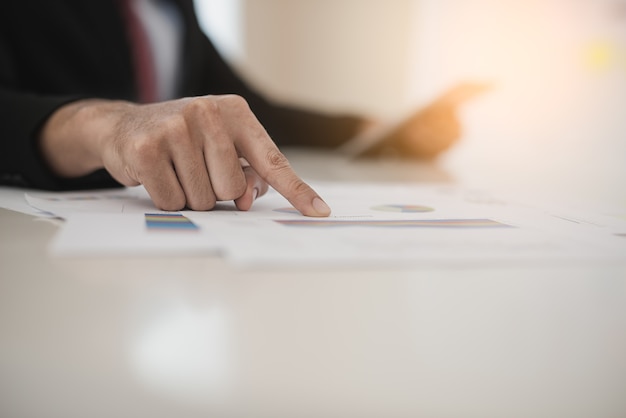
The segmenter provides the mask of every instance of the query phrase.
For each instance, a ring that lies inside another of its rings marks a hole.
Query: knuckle
[[[186,201],[184,196],[168,196],[168,197],[155,202],[155,205],[160,209],[166,211],[176,211],[184,209],[186,205]]]
[[[203,97],[201,98],[195,98],[187,103],[184,109],[184,114],[186,118],[209,117],[218,117],[220,114],[220,107],[217,101],[212,98]]]
[[[231,95],[226,95],[221,98],[225,105],[233,109],[241,111],[249,111],[250,107],[246,99],[239,95],[233,94],[229,94]]]
[[[247,184],[245,180],[245,177],[243,175],[233,184],[232,189],[233,196],[229,199],[235,199],[240,197],[245,193],[247,188]]]
[[[191,210],[198,211],[206,211],[211,210],[216,206],[216,201],[215,197],[206,197],[202,198],[187,198],[187,208]]]
[[[304,194],[308,192],[309,192],[310,188],[304,181],[298,178],[296,178],[291,181],[289,185],[289,190],[293,191],[296,194]]]
[[[289,162],[283,153],[276,149],[272,149],[267,153],[266,158],[267,163],[271,170],[282,171],[286,170],[290,168]]]
[[[247,188],[247,184],[243,176],[238,176],[237,178],[233,178],[228,184],[222,184],[214,185],[216,195],[218,199],[222,201],[233,200],[243,196]]]
[[[270,184],[282,184],[289,187],[290,190],[298,189],[299,191],[303,186],[303,182],[295,175],[287,158],[278,149],[274,149],[267,152],[266,157],[266,166],[263,174],[261,173],[263,177],[267,179]]]
[[[187,124],[185,119],[182,115],[178,114],[173,114],[162,120],[160,130],[165,133],[166,137],[173,138],[177,140],[184,139],[188,138],[188,133]]]
[[[153,140],[147,136],[141,136],[135,138],[133,141],[133,151],[135,163],[140,167],[145,167],[151,165],[158,159],[161,152],[161,148],[158,142]]]

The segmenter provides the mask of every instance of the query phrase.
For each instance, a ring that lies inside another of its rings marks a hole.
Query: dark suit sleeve
[[[4,2],[0,8],[0,184],[56,190],[120,186],[103,169],[81,178],[67,179],[56,176],[49,168],[39,150],[38,135],[41,128],[50,115],[60,107],[72,101],[88,97],[103,97],[102,92],[112,92],[119,96],[118,90],[127,90],[127,85],[119,82],[119,77],[109,84],[102,84],[103,78],[123,72],[116,69],[123,61],[117,57],[125,52],[114,39],[115,51],[113,55],[96,41],[100,38],[97,24],[90,24],[105,19],[108,30],[115,32],[114,7],[102,1],[84,2],[24,0],[20,2]],[[98,56],[106,56],[110,66],[98,60]],[[97,15],[92,18],[85,18],[90,13]],[[90,89],[92,85],[102,86],[98,89]],[[101,69],[100,74],[92,69]]]
[[[39,130],[50,115],[62,105],[81,98],[79,95],[41,94],[21,90],[19,72],[13,53],[7,42],[8,36],[4,33],[0,38],[0,184],[56,190],[120,186],[107,173],[101,170],[87,176],[73,179],[66,179],[55,176],[48,167],[40,153],[37,141]]]

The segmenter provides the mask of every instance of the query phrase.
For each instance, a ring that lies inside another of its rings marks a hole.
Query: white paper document
[[[139,187],[84,191],[60,192],[47,192],[29,191],[23,195],[27,203],[34,209],[50,213],[62,218],[66,218],[76,213],[143,213],[157,210],[144,187]]]
[[[25,198],[25,190],[28,189],[4,186],[0,186],[0,207],[6,209],[22,213],[33,216],[47,218],[54,217],[54,215],[35,208],[28,204]]]
[[[220,237],[224,255],[231,261],[243,265],[393,265],[432,265],[522,263],[577,261],[626,261],[626,224],[623,220],[612,219],[603,224],[587,222],[498,198],[487,193],[437,185],[432,186],[389,184],[326,184],[315,187],[334,211],[329,218],[306,218],[297,213],[285,199],[273,192],[259,200],[250,212],[219,210],[209,213],[188,213],[191,218]]]
[[[329,218],[302,217],[281,195],[272,190],[257,200],[249,212],[238,211],[232,202],[220,202],[214,210],[207,212],[186,211],[167,213],[157,211],[142,188],[81,194],[27,195],[28,202],[39,209],[55,213],[66,218],[66,222],[52,246],[53,253],[61,255],[136,254],[153,255],[176,254],[222,254],[228,260],[241,266],[317,266],[330,265],[369,266],[499,264],[553,262],[626,262],[626,219],[621,217],[589,216],[541,209],[540,205],[522,204],[483,192],[451,186],[380,183],[322,183],[313,185],[333,210]]]
[[[214,235],[209,231],[196,225],[181,213],[151,211],[144,213],[93,213],[80,212],[69,215],[64,224],[53,241],[50,249],[52,254],[64,256],[154,256],[185,255],[209,255],[216,254],[220,247]]]
[[[53,254],[64,256],[95,256],[102,255],[125,256],[202,255],[215,254],[220,247],[215,236],[205,229],[196,225],[180,212],[163,212],[156,209],[145,188],[141,187],[100,190],[65,192],[44,192],[30,191],[25,194],[25,201],[35,210],[40,210],[58,217],[64,218],[65,222],[52,243],[50,249]]]

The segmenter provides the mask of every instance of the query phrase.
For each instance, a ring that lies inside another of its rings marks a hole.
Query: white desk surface
[[[622,265],[412,269],[291,269],[237,270],[215,257],[57,259],[45,251],[58,226],[22,214],[0,209],[0,417],[547,417],[626,417],[626,266]],[[393,162],[348,164],[339,158],[324,156],[324,170],[320,170],[320,155],[304,156],[296,151],[291,159],[296,169],[308,179],[421,180],[447,181],[455,177],[435,167]]]

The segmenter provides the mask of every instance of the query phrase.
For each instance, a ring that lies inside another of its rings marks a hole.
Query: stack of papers
[[[345,265],[372,266],[480,264],[592,261],[626,263],[626,216],[620,213],[602,214],[540,208],[534,204],[523,204],[484,192],[454,186],[377,183],[322,183],[312,185],[334,211],[329,218],[310,218],[302,216],[280,195],[272,190],[257,200],[249,212],[239,212],[231,202],[220,202],[214,210],[207,212],[164,212],[156,210],[145,190],[141,187],[118,190],[63,193],[26,192],[25,199],[29,206],[40,213],[62,217],[65,221],[49,250],[57,256],[219,254],[238,265]]]

